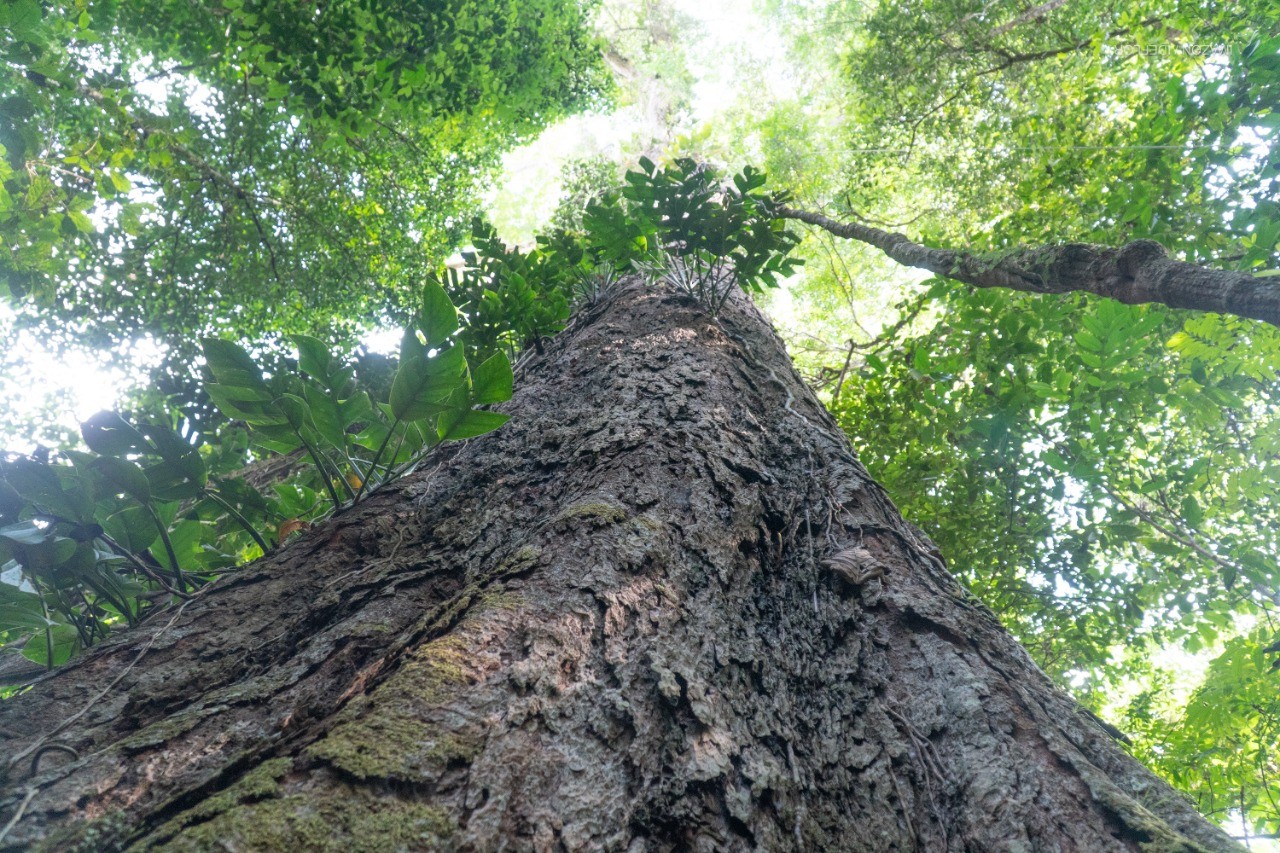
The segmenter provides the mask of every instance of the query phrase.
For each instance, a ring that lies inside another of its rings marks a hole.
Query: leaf
[[[185,571],[199,573],[202,562],[202,552],[199,548],[206,526],[198,521],[188,519],[179,522],[168,532],[179,566]],[[160,548],[153,553],[159,563],[171,572],[175,569],[170,560],[166,549]]]
[[[64,563],[73,556],[78,546],[74,540],[60,536],[51,536],[34,545],[22,547],[16,558],[26,569],[33,573],[46,573]]]
[[[400,365],[393,380],[389,401],[391,412],[395,419],[408,421],[419,420],[439,414],[448,408],[440,403],[465,382],[466,361],[461,347],[454,347],[432,358],[415,357]]]
[[[424,285],[422,307],[416,326],[425,335],[427,348],[438,348],[445,344],[450,335],[457,330],[459,323],[457,310],[439,282],[429,281]]]
[[[361,432],[354,436],[354,443],[371,451],[376,452],[378,448],[382,446],[389,432],[388,426],[378,419],[367,424]]]
[[[63,623],[55,623],[31,637],[23,647],[22,652],[23,656],[33,661],[44,665],[51,669],[64,663],[80,650],[80,637],[74,626]]]
[[[1094,353],[1101,353],[1103,350],[1103,344],[1096,335],[1086,329],[1080,329],[1076,334],[1075,339],[1078,344],[1084,349]]]
[[[64,488],[62,480],[54,466],[23,457],[8,462],[0,469],[6,482],[19,496],[33,504],[42,512],[70,521],[85,523],[92,521],[93,509],[93,498],[87,487],[70,492]]]
[[[103,522],[104,532],[123,548],[133,554],[141,554],[149,549],[159,539],[159,532],[150,514],[142,506],[130,506],[106,518]]]
[[[334,362],[325,343],[316,338],[296,333],[288,338],[299,348],[299,367],[306,373],[321,383],[327,385]]]
[[[271,393],[263,377],[263,373],[251,356],[236,343],[216,338],[203,338],[202,349],[209,369],[218,384],[240,389],[244,400],[267,401],[271,399]]]
[[[28,632],[41,631],[52,625],[57,624],[44,616],[38,597],[31,593],[31,604],[8,603],[0,603],[0,632],[13,631]]]
[[[1183,520],[1188,527],[1192,529],[1199,529],[1203,521],[1203,511],[1199,503],[1194,496],[1189,495],[1182,501],[1181,512]]]
[[[48,528],[40,528],[29,521],[0,528],[0,537],[15,544],[27,546],[41,544],[52,534]]]
[[[472,372],[472,396],[475,403],[486,404],[502,402],[510,399],[513,391],[513,371],[509,360],[505,352],[499,351],[481,364]]]
[[[302,398],[292,394],[283,394],[275,399],[274,404],[277,409],[284,417],[291,428],[296,431],[300,432],[312,425],[308,406]]]
[[[213,384],[205,386],[205,391],[220,411],[229,418],[242,420],[251,426],[266,426],[282,424],[286,422],[279,412],[274,409],[262,406],[272,399],[269,392],[263,393],[255,389],[247,389]]]
[[[122,456],[126,454],[142,451],[150,447],[140,431],[117,413],[109,411],[100,411],[81,424],[81,434],[87,446],[94,452],[108,456]]]
[[[509,415],[491,411],[470,409],[455,415],[454,411],[442,416],[439,431],[441,440],[456,441],[475,437],[491,432],[511,420]]]
[[[153,455],[159,456],[161,461],[144,469],[154,497],[163,500],[184,500],[196,497],[203,489],[208,479],[207,468],[198,450],[166,424],[148,424],[140,427],[153,449]]]
[[[303,397],[311,419],[317,433],[331,446],[341,451],[345,451],[347,444],[343,416],[336,401],[316,385],[308,383],[303,386]]]
[[[367,392],[361,391],[351,397],[338,403],[340,414],[340,422],[344,432],[358,423],[367,420],[372,413],[372,402]]]
[[[113,493],[124,493],[142,503],[148,503],[151,498],[150,484],[146,475],[135,463],[110,456],[100,456],[92,462],[93,469]]]

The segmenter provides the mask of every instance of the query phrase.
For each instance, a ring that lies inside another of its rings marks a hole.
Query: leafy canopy
[[[280,0],[228,0],[214,4],[11,0],[0,12],[0,288],[23,326],[36,328],[53,347],[121,348],[144,337],[162,345],[167,355],[154,381],[162,394],[176,394],[191,416],[213,412],[196,394],[189,366],[203,335],[251,338],[283,355],[286,334],[305,333],[348,345],[379,321],[405,322],[411,314],[415,287],[462,236],[488,171],[503,150],[560,115],[598,98],[604,84],[583,4],[553,0],[446,0],[392,5],[343,0],[304,7]]]

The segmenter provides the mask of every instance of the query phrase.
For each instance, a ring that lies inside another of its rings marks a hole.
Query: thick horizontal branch
[[[979,287],[998,287],[1037,293],[1089,292],[1130,304],[1159,303],[1172,307],[1231,314],[1280,326],[1280,285],[1243,272],[1211,269],[1170,258],[1162,245],[1150,240],[1133,241],[1117,249],[1076,243],[1018,249],[994,259],[963,251],[926,247],[904,236],[855,222],[840,222],[822,214],[782,207],[778,215],[817,226],[835,235],[874,246],[899,263]]]

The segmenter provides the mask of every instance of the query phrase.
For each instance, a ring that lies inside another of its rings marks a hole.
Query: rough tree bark
[[[782,207],[778,215],[824,228],[833,235],[873,245],[898,263],[983,288],[996,287],[1028,292],[1057,294],[1080,291],[1111,298],[1127,304],[1160,303],[1171,307],[1230,314],[1280,326],[1280,283],[1245,272],[1208,268],[1170,258],[1164,247],[1152,240],[1135,240],[1117,249],[1080,243],[1069,243],[1017,249],[995,260],[964,251],[929,247],[909,240],[906,236],[854,222],[840,222],[822,214]]]
[[[794,372],[779,341],[753,305],[735,299],[715,321],[683,296],[623,283],[522,367],[506,428],[446,452],[439,462],[111,644],[86,655],[0,707],[8,776],[0,796],[6,849],[494,849],[1219,850],[1233,845],[1184,799],[1122,752],[1110,736],[1049,682],[985,608],[967,596],[853,456],[843,435]]]

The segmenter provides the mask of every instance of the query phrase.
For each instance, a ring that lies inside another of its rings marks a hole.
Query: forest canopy
[[[1129,749],[1239,836],[1280,836],[1280,332],[1267,322],[1078,294],[1021,293],[907,271],[874,248],[785,217],[794,208],[962,252],[995,269],[1027,246],[1161,244],[1174,259],[1280,287],[1280,12],[1268,1],[1055,2],[756,0],[748,13],[732,2],[447,0],[401,4],[232,0],[211,4],[5,1],[0,9],[0,266],[6,398],[29,400],[32,375],[78,353],[132,365],[117,403],[75,431],[56,395],[9,410],[0,505],[0,659],[54,666],[175,596],[180,598],[417,465],[438,445],[495,430],[504,419],[485,407],[511,396],[512,365],[622,274],[671,279],[714,314],[730,279],[756,295],[870,471],[945,554],[952,571],[1023,643],[1043,669],[1126,737]]]

